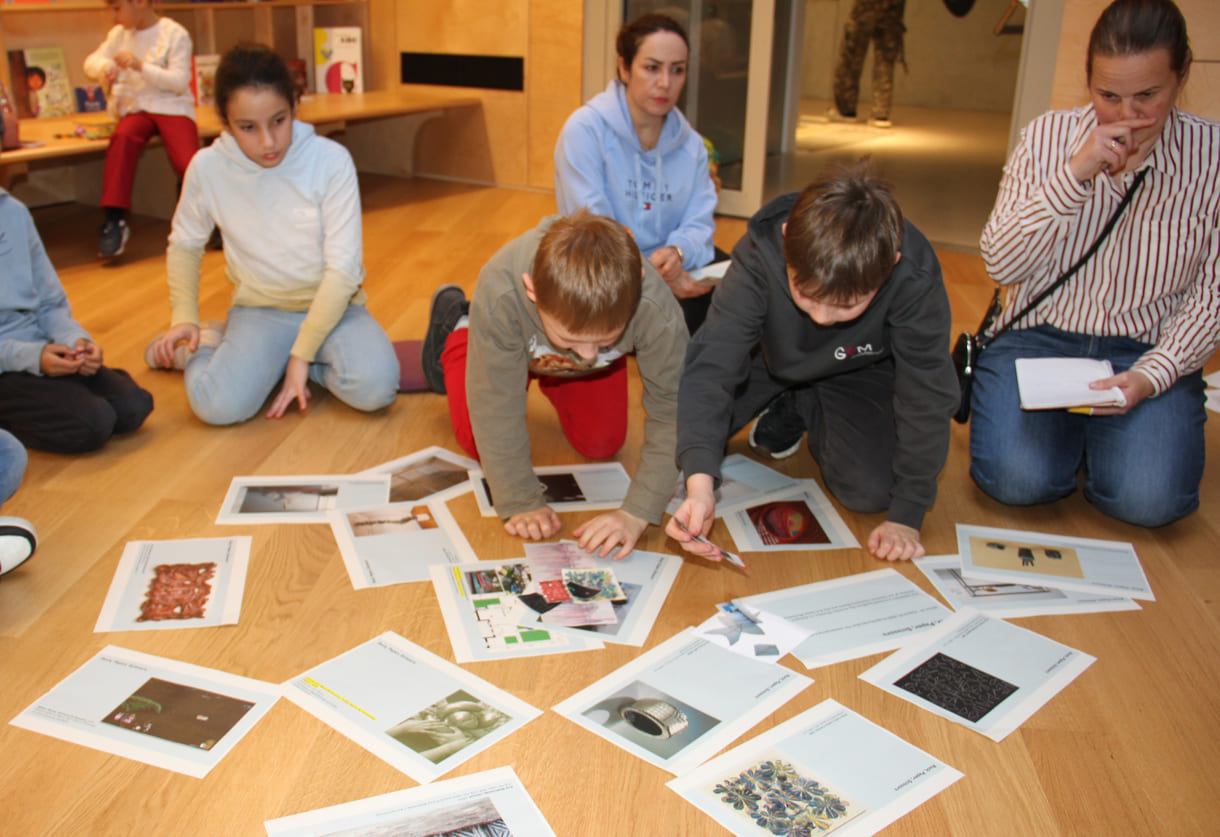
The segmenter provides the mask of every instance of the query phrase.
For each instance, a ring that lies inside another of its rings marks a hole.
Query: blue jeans
[[[0,503],[7,501],[17,490],[22,481],[27,464],[27,451],[20,441],[9,432],[0,429]]]
[[[284,374],[293,344],[307,312],[294,312],[265,307],[234,306],[228,314],[224,336],[218,347],[202,347],[188,360],[184,374],[188,399],[195,414],[208,424],[223,425],[242,422],[257,414]],[[398,393],[399,365],[389,337],[363,305],[349,305],[342,318],[324,341],[310,367],[310,379],[356,410],[372,411],[389,405]]]
[[[1025,411],[1020,408],[1014,361],[1019,357],[1082,357],[1110,359],[1116,373],[1128,369],[1150,346],[1132,339],[1068,333],[1046,325],[1010,331],[997,338],[980,356],[973,390],[970,445],[972,478],[983,491],[1003,503],[1023,505],[1051,502],[1075,491],[1078,472],[1083,472],[1085,498],[1107,515],[1141,526],[1162,526],[1197,509],[1205,456],[1203,380],[1200,371],[1180,378],[1166,393],[1144,400],[1124,416],[1085,416],[1061,410]]]

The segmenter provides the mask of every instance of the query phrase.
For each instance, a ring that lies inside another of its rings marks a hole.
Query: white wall
[[[977,0],[974,8],[963,18],[953,17],[940,0],[907,0],[905,15],[906,32],[905,49],[908,72],[896,69],[894,104],[901,105],[1007,112],[1012,106],[1021,49],[1021,35],[994,36],[993,29],[1009,4],[1009,0]],[[854,0],[806,0],[805,38],[802,65],[802,97],[830,99],[832,78],[844,24]],[[870,49],[861,78],[861,103],[871,98],[872,53]],[[1013,19],[1018,21],[1025,11],[1018,11]]]

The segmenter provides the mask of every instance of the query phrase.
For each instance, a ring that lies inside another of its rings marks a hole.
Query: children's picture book
[[[76,110],[81,113],[102,112],[107,111],[107,101],[102,86],[97,83],[74,87],[74,91],[76,102]]]
[[[684,561],[677,556],[635,549],[623,558],[611,561],[582,550],[576,542],[562,541],[555,543],[525,543],[526,561],[532,573],[531,587],[521,599],[528,609],[528,625],[539,624],[549,630],[571,632],[578,636],[592,636],[611,643],[643,647]]]
[[[951,611],[891,567],[880,570],[739,598],[734,602],[743,608],[780,616],[807,630],[809,635],[792,651],[808,669],[892,650],[910,641],[912,637],[935,626],[951,615]]]
[[[1094,657],[1023,628],[965,608],[861,674],[863,680],[927,710],[980,733],[998,742],[1004,739],[1096,661]]]
[[[315,88],[317,93],[363,93],[363,58],[362,51],[363,33],[360,26],[340,26],[336,27],[319,27],[314,29],[314,42]]]
[[[329,523],[329,511],[372,508],[388,502],[390,478],[387,474],[362,476],[351,475],[236,477],[232,480],[217,518],[216,524],[313,523]]]
[[[733,510],[723,512],[723,518],[740,552],[751,552],[858,548],[858,542],[814,480],[800,480],[796,487],[772,493],[739,505]]]
[[[516,731],[541,714],[539,710],[393,632],[387,632],[309,670],[284,684],[284,693],[287,698],[416,781],[424,784],[446,773]]]
[[[768,835],[821,835],[833,832],[836,837],[860,837],[877,833],[962,778],[964,774],[835,701],[829,699],[667,783],[666,785],[733,834],[745,837]]]
[[[431,446],[418,451],[360,472],[360,476],[390,474],[390,503],[397,503],[435,499],[446,500],[470,490],[469,470],[479,467],[476,461],[437,446]]]
[[[1086,593],[1044,586],[989,580],[967,575],[962,570],[960,557],[956,555],[926,556],[912,561],[918,567],[955,611],[967,607],[1004,619],[1046,615],[1073,614],[1112,611],[1138,610],[1142,607],[1130,598],[1109,594]]]
[[[630,486],[630,479],[621,463],[615,462],[538,467],[533,470],[544,490],[543,501],[557,512],[616,509],[621,505]],[[479,508],[483,516],[496,516],[495,501],[483,471],[472,467],[469,474]]]
[[[272,684],[108,645],[11,721],[12,725],[90,748],[202,779],[253,727],[279,697],[279,688]]]
[[[679,776],[707,759],[811,685],[813,680],[782,666],[776,666],[736,654],[699,636],[689,627],[554,707],[555,712],[655,766]]]
[[[1017,530],[957,524],[956,529],[962,570],[965,575],[990,581],[1008,581],[1104,595],[1115,595],[1150,601],[1156,600],[1134,548],[1130,542],[1107,541]]]
[[[125,546],[94,631],[158,630],[238,624],[251,545],[250,536],[231,537],[130,542]]]
[[[413,582],[425,582],[430,579],[429,568],[432,564],[451,565],[478,560],[472,548],[444,502],[438,500],[430,502],[411,501],[382,505],[367,509],[329,512],[329,521],[355,590]]]
[[[555,837],[555,833],[511,767],[505,766],[477,773],[264,822],[268,837],[513,837]]]
[[[75,97],[68,73],[63,51],[60,47],[43,47],[23,50],[9,50],[8,57],[10,76],[13,87],[12,93],[17,103],[18,117],[23,118],[36,118],[71,115],[76,112]]]
[[[221,56],[217,54],[194,54],[192,58],[192,72],[190,87],[195,100],[196,106],[215,106],[215,75]]]
[[[715,493],[717,516],[723,516],[725,512],[774,492],[797,488],[800,480],[785,475],[742,454],[730,454],[724,458],[721,467],[721,483]],[[667,510],[672,515],[686,498],[685,475],[680,474]]]
[[[605,647],[598,637],[590,635],[570,635],[531,622],[532,611],[521,599],[539,594],[526,592],[538,587],[532,579],[532,568],[524,561],[483,561],[450,566],[433,565],[429,570],[456,661],[461,663],[600,649]]]

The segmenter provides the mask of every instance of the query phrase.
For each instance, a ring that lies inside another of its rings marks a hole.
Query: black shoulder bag
[[[959,384],[961,396],[957,410],[953,417],[956,422],[965,423],[969,420],[971,409],[971,394],[976,365],[981,352],[997,337],[1034,309],[1076,273],[1095,253],[1108,236],[1147,175],[1148,167],[1139,171],[1113,214],[1097,238],[1081,258],[1053,283],[1041,292],[993,334],[987,334],[1002,311],[999,288],[996,290],[976,333],[961,332],[951,353]]]

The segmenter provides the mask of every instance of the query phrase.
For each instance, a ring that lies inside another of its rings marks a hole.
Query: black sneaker
[[[806,430],[804,422],[796,408],[795,394],[790,390],[785,390],[768,404],[756,419],[750,430],[748,442],[752,450],[759,455],[778,460],[792,455],[797,451]]]
[[[125,246],[130,237],[130,230],[125,220],[119,219],[107,219],[99,228],[99,247],[98,251],[99,257],[107,259],[117,257],[124,252]]]
[[[454,284],[447,284],[437,288],[432,297],[428,327],[421,351],[421,366],[426,383],[431,391],[442,394],[446,394],[446,389],[441,359],[447,337],[454,331],[458,322],[469,311],[469,304],[461,288]]]

